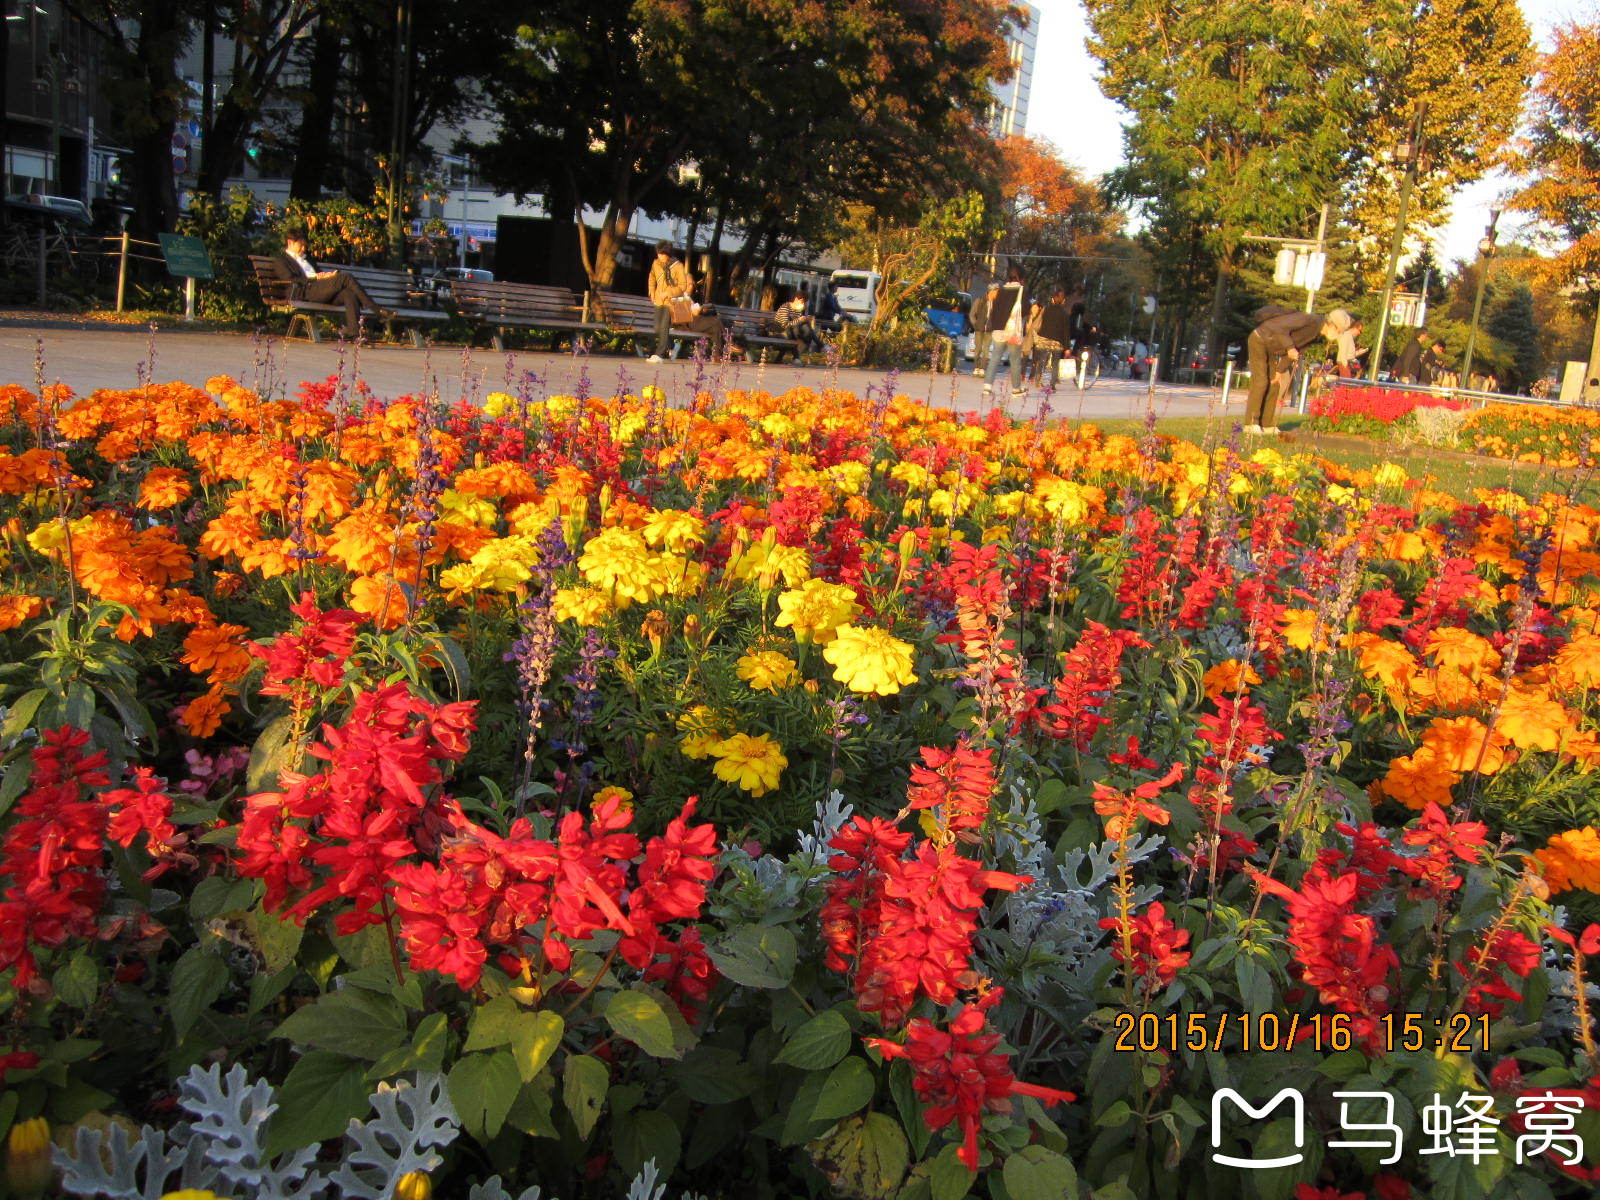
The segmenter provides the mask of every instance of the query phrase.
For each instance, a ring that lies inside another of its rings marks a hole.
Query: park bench
[[[410,306],[411,284],[408,272],[316,262],[318,270],[341,270],[353,275],[368,293],[379,310],[373,314],[391,327],[397,322],[404,322],[413,345],[423,344],[417,324],[449,319],[447,313]],[[315,319],[319,314],[343,318],[343,306],[292,298],[293,281],[280,280],[273,275],[270,256],[250,255],[250,259],[263,303],[272,311],[288,313],[290,317],[286,335],[292,337],[297,324],[304,324],[307,340],[320,343],[321,336]]]
[[[717,311],[730,330],[736,344],[745,348],[748,357],[755,358],[758,353],[761,361],[767,361],[769,353],[773,354],[773,361],[779,361],[785,353],[793,354],[798,362],[801,346],[797,340],[783,336],[771,330],[775,313],[759,309],[747,309],[718,306]]]
[[[381,311],[380,315],[391,332],[395,324],[404,324],[413,346],[422,347],[423,341],[419,326],[449,320],[449,312],[417,306],[418,294],[411,274],[407,271],[324,262],[317,262],[318,269],[341,271],[353,276],[361,285]]]
[[[562,287],[503,282],[456,280],[451,285],[457,310],[492,331],[494,350],[503,351],[503,335],[507,329],[522,329],[577,335],[590,332],[604,332],[609,328],[605,323],[586,319],[581,301],[571,290]]]
[[[648,297],[607,291],[589,294],[587,313],[589,320],[603,322],[608,332],[613,335],[633,340],[640,355],[646,354],[653,345],[656,309]],[[670,333],[673,340],[679,342],[695,342],[707,340],[705,334],[685,329],[673,328]]]

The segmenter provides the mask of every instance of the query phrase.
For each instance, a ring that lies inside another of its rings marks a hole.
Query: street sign
[[[1390,306],[1390,323],[1397,326],[1419,328],[1427,323],[1427,305],[1425,296],[1420,293],[1414,293],[1395,291],[1392,295]]]
[[[169,274],[176,277],[211,279],[215,277],[208,251],[202,239],[194,236],[160,233],[159,240]]]

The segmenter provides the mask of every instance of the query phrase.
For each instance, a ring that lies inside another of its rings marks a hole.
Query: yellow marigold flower
[[[1332,631],[1325,625],[1319,627],[1317,611],[1309,609],[1285,609],[1282,616],[1284,638],[1290,647],[1304,651],[1315,649],[1320,652],[1328,649],[1327,635]]]
[[[460,492],[450,488],[444,490],[439,497],[440,510],[445,518],[468,524],[486,527],[494,526],[498,518],[498,512],[492,503],[480,496]]]
[[[1560,745],[1562,734],[1575,727],[1576,722],[1563,705],[1552,699],[1542,689],[1514,688],[1505,696],[1495,720],[1495,728],[1518,747],[1525,749],[1555,750]]]
[[[747,682],[752,689],[775,692],[793,685],[798,679],[797,664],[787,656],[777,651],[749,651],[736,661],[736,670],[739,678]]]
[[[733,577],[743,582],[755,581],[760,588],[766,589],[775,585],[781,578],[786,587],[795,588],[808,577],[810,558],[804,548],[769,544],[764,540],[749,547],[732,566]]]
[[[593,799],[595,803],[614,800],[626,803],[631,802],[634,798],[634,794],[628,789],[613,785],[609,785],[598,790]]]
[[[1261,678],[1249,664],[1240,660],[1228,659],[1213,666],[1205,672],[1202,681],[1207,698],[1213,702],[1224,696],[1231,697],[1251,685],[1261,683]]]
[[[837,629],[834,639],[827,644],[823,653],[827,662],[835,667],[834,678],[854,692],[886,696],[898,693],[901,687],[918,681],[913,669],[913,647],[879,628],[843,625]]]
[[[1600,834],[1593,825],[1579,829],[1569,830],[1551,837],[1546,847],[1534,852],[1543,869],[1552,893],[1578,888],[1600,893]]]
[[[1390,462],[1384,462],[1375,468],[1372,474],[1373,482],[1380,487],[1398,487],[1404,485],[1409,477],[1406,471],[1397,464]]]
[[[680,742],[680,749],[685,756],[693,760],[702,760],[711,756],[714,747],[723,740],[723,735],[710,708],[704,705],[697,705],[678,717],[676,722],[683,735]]]
[[[649,546],[681,554],[690,546],[698,546],[704,542],[705,522],[692,512],[668,509],[655,511],[645,523],[642,532]]]
[[[552,599],[552,613],[557,620],[574,620],[583,625],[598,625],[613,609],[610,598],[603,592],[591,587],[558,588]]]
[[[614,527],[602,531],[587,542],[577,565],[585,579],[597,587],[610,590],[618,597],[627,601],[648,602],[664,592],[667,582],[658,556],[649,549],[640,533],[634,530]]]
[[[782,771],[788,764],[780,744],[767,735],[735,734],[710,746],[711,754],[716,757],[715,775],[757,797],[777,788]]]
[[[813,578],[807,580],[798,587],[779,594],[778,601],[780,612],[775,621],[776,627],[791,628],[797,641],[804,643],[813,641],[824,645],[832,641],[839,626],[848,624],[861,610],[855,602],[857,594],[847,586]]]
[[[1504,747],[1507,739],[1498,731],[1491,731],[1474,717],[1464,716],[1453,718],[1435,718],[1421,736],[1422,746],[1435,752],[1440,763],[1452,771],[1466,772],[1475,770],[1484,775],[1497,773],[1505,764]]]
[[[515,405],[515,398],[505,392],[493,392],[486,397],[483,407],[485,413],[492,418],[499,418],[507,414]]]
[[[5,1175],[13,1194],[24,1197],[38,1197],[49,1185],[53,1175],[50,1128],[45,1118],[35,1117],[12,1125],[7,1138]]]
[[[184,1189],[163,1194],[160,1200],[229,1200],[207,1189]]]
[[[1077,525],[1084,522],[1098,502],[1103,502],[1103,494],[1095,495],[1098,490],[1067,480],[1053,478],[1041,482],[1034,491],[1050,518],[1068,525]]]
[[[39,525],[27,535],[26,539],[30,547],[39,553],[48,555],[63,546],[67,539],[67,533],[60,521],[52,520]]]

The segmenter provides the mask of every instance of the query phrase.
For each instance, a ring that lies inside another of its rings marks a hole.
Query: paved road
[[[885,386],[886,373],[815,366],[705,365],[682,361],[653,365],[638,357],[532,353],[503,353],[447,347],[348,346],[236,334],[149,328],[0,311],[0,382],[35,383],[37,355],[42,354],[44,381],[65,383],[80,394],[102,387],[134,387],[141,377],[199,383],[216,374],[229,374],[249,385],[291,395],[301,381],[323,379],[344,369],[356,371],[380,397],[435,390],[448,403],[464,396],[475,401],[495,390],[515,390],[526,372],[535,375],[534,394],[573,394],[586,376],[591,394],[615,394],[655,383],[674,398],[685,396],[698,379],[700,388],[786,390],[792,387],[840,387],[860,393]],[[1070,387],[1049,397],[1050,413],[1062,416],[1143,418],[1153,405],[1157,417],[1221,415],[1220,391],[1201,387],[1147,384],[1108,378],[1083,391]],[[998,402],[1015,416],[1036,416],[1042,397],[1037,390],[1024,398],[1010,397],[1000,382],[992,399],[983,395],[981,378],[908,371],[895,377],[896,393],[961,412],[985,412]],[[1243,396],[1236,389],[1227,408],[1230,415],[1242,412]]]

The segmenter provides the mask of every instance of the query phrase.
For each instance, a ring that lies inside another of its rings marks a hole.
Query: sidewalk
[[[655,384],[677,401],[694,386],[717,393],[733,389],[784,391],[794,387],[841,388],[861,394],[884,387],[887,372],[790,365],[665,363],[652,366],[639,357],[490,351],[451,347],[346,346],[250,335],[146,328],[12,310],[0,312],[0,383],[35,384],[37,355],[42,353],[44,381],[64,383],[82,395],[96,389],[136,387],[142,370],[157,382],[180,379],[199,385],[212,376],[225,373],[255,388],[292,396],[301,382],[353,371],[382,398],[426,391],[452,403],[463,396],[475,403],[494,390],[516,391],[525,373],[533,373],[535,395],[576,394],[585,379],[590,394],[612,395]],[[1071,387],[1050,397],[1050,414],[1072,418],[1143,418],[1152,406],[1157,417],[1206,416],[1219,411],[1220,391],[1202,387],[1102,379],[1084,392]],[[999,380],[992,399],[983,395],[981,378],[907,371],[895,379],[896,392],[937,407],[982,413],[1001,405],[1014,416],[1031,417],[1038,413],[1042,395],[1036,390],[1023,399],[1013,398]],[[1235,391],[1228,409],[1242,411],[1243,394]]]

